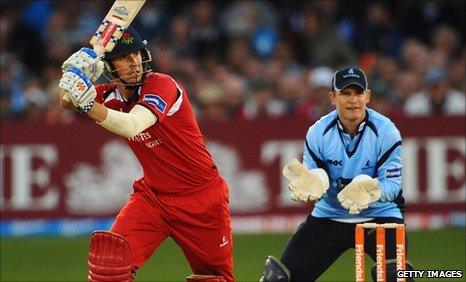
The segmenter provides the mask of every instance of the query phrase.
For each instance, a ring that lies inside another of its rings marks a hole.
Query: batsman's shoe
[[[304,202],[314,201],[321,198],[324,193],[326,192],[329,187],[329,181],[328,176],[325,170],[319,168],[317,169],[310,170],[307,168],[296,159],[293,159],[289,164],[284,167],[283,172],[284,177],[286,178],[289,184],[289,188],[291,192],[290,197],[293,200],[298,200]]]
[[[337,196],[337,198],[343,208],[348,209],[350,214],[359,214],[362,210],[367,208],[372,203],[380,199],[381,193],[378,180],[367,175],[357,175]]]
[[[290,272],[286,266],[279,260],[273,256],[268,256],[264,266],[262,275],[260,279],[259,278],[259,282],[288,282],[291,280],[291,276]]]

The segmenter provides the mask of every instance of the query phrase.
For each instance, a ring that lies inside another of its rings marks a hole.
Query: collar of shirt
[[[356,134],[352,136],[345,131],[343,126],[339,119],[337,119],[337,126],[339,133],[341,139],[346,151],[349,156],[352,156],[355,151],[357,146],[358,146],[359,142],[362,137],[361,133],[364,132],[365,127],[366,127],[369,116],[367,111],[366,109],[366,114],[365,118],[360,124],[358,127],[358,130]]]
[[[366,119],[362,122],[360,124],[358,128],[358,132],[353,136],[351,137],[345,130],[342,124],[338,118],[337,123],[338,129],[344,134],[350,136],[351,140],[352,139],[358,135],[364,128],[366,124]]]

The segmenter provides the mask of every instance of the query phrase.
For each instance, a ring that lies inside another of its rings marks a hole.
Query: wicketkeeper
[[[191,106],[186,90],[171,77],[151,70],[151,55],[145,43],[134,29],[128,28],[112,51],[101,60],[91,48],[83,48],[69,57],[63,64],[63,74],[58,87],[70,94],[72,106],[62,99],[62,105],[67,108],[77,109],[84,115],[106,129],[123,137],[138,159],[143,169],[143,177],[134,182],[134,192],[118,214],[111,230],[94,232],[91,238],[88,260],[89,268],[88,281],[132,281],[136,270],[143,265],[166,238],[171,236],[182,249],[194,273],[186,279],[191,282],[197,281],[214,282],[234,281],[232,269],[232,240],[228,202],[228,188],[206,147]],[[93,84],[104,70],[112,82],[98,85]]]
[[[366,107],[371,96],[366,77],[362,70],[355,68],[346,68],[336,72],[332,80],[329,97],[336,110],[324,116],[310,127],[305,138],[303,163],[293,159],[283,170],[283,174],[288,181],[291,199],[305,203],[315,202],[311,213],[299,227],[288,243],[280,260],[270,256],[266,261],[261,281],[268,282],[306,282],[315,281],[327,269],[347,250],[354,247],[355,239],[355,224],[364,222],[390,223],[404,223],[404,200],[401,187],[402,171],[402,157],[401,136],[393,122],[379,113]],[[387,229],[386,240],[386,263],[387,281],[396,281],[396,262],[395,233],[393,229]],[[375,261],[375,233],[367,229],[365,236],[366,251]],[[412,265],[408,261],[405,268],[412,269]],[[373,280],[375,276],[375,265],[372,269]]]

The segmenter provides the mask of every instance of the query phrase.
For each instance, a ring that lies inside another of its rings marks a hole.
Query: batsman
[[[349,67],[334,73],[328,98],[337,109],[317,120],[308,130],[304,144],[303,164],[295,159],[283,168],[283,174],[289,185],[291,199],[305,203],[314,203],[314,208],[290,239],[280,259],[269,256],[266,261],[261,281],[266,282],[308,282],[317,280],[346,250],[355,247],[355,224],[364,222],[385,223],[404,223],[404,199],[401,185],[402,175],[402,140],[399,131],[390,119],[367,107],[371,94],[365,74],[361,69]],[[387,281],[396,281],[396,256],[395,231],[387,228],[386,239],[386,265]],[[366,253],[375,261],[376,257],[375,242],[375,233],[367,228],[365,236]],[[375,264],[371,271],[374,281],[376,278],[376,269]],[[411,263],[407,260],[406,269],[412,269]]]
[[[164,240],[170,237],[180,246],[194,274],[188,277],[186,281],[232,282],[233,278],[232,240],[228,202],[228,189],[204,143],[204,139],[196,121],[187,91],[169,75],[153,72],[151,54],[146,43],[135,29],[129,27],[123,34],[111,52],[105,52],[102,60],[93,49],[84,47],[69,57],[62,65],[63,75],[58,86],[69,95],[71,103],[63,97],[61,101],[63,108],[76,109],[84,116],[93,120],[100,126],[124,138],[143,167],[143,176],[134,182],[132,195],[117,216],[110,230],[94,232],[91,237],[88,259],[88,281],[133,281],[137,269],[141,267]],[[109,78],[110,83],[94,84],[103,72]]]

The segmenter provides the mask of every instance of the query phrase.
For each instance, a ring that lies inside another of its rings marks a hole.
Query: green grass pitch
[[[1,238],[1,262],[0,275],[1,281],[86,281],[86,261],[88,238],[84,237],[65,238],[61,237],[36,237],[34,238]],[[465,271],[465,230],[459,229],[408,232],[410,244],[408,257],[415,265],[417,269],[455,269]],[[286,234],[266,234],[264,235],[236,235],[234,245],[235,274],[237,281],[258,281],[265,258],[269,253],[279,257],[290,235]],[[168,240],[158,250],[147,264],[139,270],[135,281],[184,281],[185,277],[191,273],[181,251],[172,240]],[[326,271],[319,281],[352,281],[354,269],[354,253],[351,249],[343,255],[331,268]],[[367,272],[372,265],[372,261],[367,257]],[[465,281],[461,279],[448,279],[448,281]],[[431,279],[419,281],[442,281]]]

